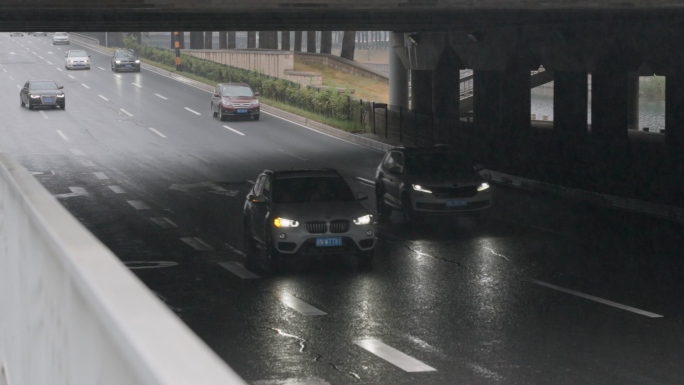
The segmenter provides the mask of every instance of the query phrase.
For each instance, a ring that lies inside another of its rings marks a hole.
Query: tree
[[[332,48],[332,31],[323,31],[321,32],[320,53],[325,54],[331,54]]]
[[[356,31],[344,31],[344,34],[342,44],[342,48],[341,52],[340,57],[349,60],[354,60],[355,40],[356,35]]]
[[[299,52],[301,52],[302,48],[302,31],[295,31],[294,42],[294,51]]]
[[[307,31],[307,48],[306,52],[312,53],[316,53],[316,31]]]

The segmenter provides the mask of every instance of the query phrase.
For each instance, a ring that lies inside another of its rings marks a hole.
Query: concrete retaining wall
[[[6,154],[0,152],[0,384],[5,385],[123,385],[220,385],[245,383],[132,274],[124,265],[74,218],[24,169]]]
[[[234,67],[257,72],[266,75],[279,78],[284,78],[285,70],[292,70],[294,67],[294,56],[293,52],[287,51],[279,51],[254,49],[248,50],[182,50],[182,53]]]
[[[356,62],[347,60],[331,54],[319,54],[300,52],[294,52],[298,60],[307,63],[313,63],[323,65],[346,73],[365,77],[384,82],[389,83],[389,78],[380,72]]]

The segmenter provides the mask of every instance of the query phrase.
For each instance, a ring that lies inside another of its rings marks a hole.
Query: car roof
[[[266,170],[273,173],[275,179],[301,178],[304,177],[342,177],[336,170],[332,169],[294,169],[292,170],[286,170],[274,171]]]
[[[224,86],[240,86],[249,87],[249,85],[245,83],[239,82],[227,82],[225,83],[220,83],[217,85]]]

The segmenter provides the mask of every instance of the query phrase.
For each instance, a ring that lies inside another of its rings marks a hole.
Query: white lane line
[[[146,204],[140,201],[136,200],[127,200],[127,204],[128,203],[133,207],[138,210],[142,210],[151,209]]]
[[[79,196],[83,196],[88,195],[84,188],[80,187],[70,187],[68,188],[72,191],[71,193],[57,194],[53,196],[58,199],[74,197]]]
[[[142,88],[142,85],[135,83],[130,83],[137,87]]]
[[[532,279],[531,282],[536,284],[542,286],[566,293],[597,302],[631,312],[642,315],[652,318],[661,318],[664,316],[657,314],[653,313],[625,305],[620,304],[615,302],[579,292],[544,282]]]
[[[69,75],[67,76],[73,79],[75,79],[75,77],[71,75]]]
[[[7,70],[3,68],[3,72],[7,72]]]
[[[198,237],[188,237],[186,238],[180,238],[183,242],[187,244],[196,250],[201,251],[211,250],[214,249],[200,238]]]
[[[116,74],[113,76],[120,78],[122,78],[122,76],[118,74]]]
[[[373,187],[375,186],[375,182],[374,181],[359,177],[356,177],[357,181],[363,184]]]
[[[84,154],[81,150],[77,149],[70,149],[70,150],[74,155],[81,156],[85,156],[85,152]]]
[[[151,127],[149,127],[149,131],[150,130],[156,134],[163,138],[166,138],[166,136],[157,130]]]
[[[163,217],[156,217],[154,218],[150,218],[151,220],[152,221],[158,225],[163,228],[177,228],[178,226],[174,222],[167,218]]]
[[[366,339],[364,340],[358,340],[354,341],[355,344],[385,360],[407,372],[415,372],[436,371],[436,369],[429,366],[416,359],[405,354],[375,339]]]
[[[95,165],[92,161],[88,160],[82,160],[82,164],[87,167],[94,167]]]
[[[93,173],[98,179],[103,180],[110,179],[105,173],[101,172],[93,172]]]
[[[81,85],[87,89],[90,89],[90,87],[85,84],[81,83]]]
[[[223,127],[238,134],[242,136],[246,135],[245,134],[228,126],[224,125]]]
[[[185,107],[186,110],[193,113],[197,115],[201,115],[201,113],[195,111],[189,108]]]
[[[295,158],[303,161],[307,161],[308,159],[298,157],[294,155],[288,153],[282,150],[277,150],[280,152],[284,154]]]
[[[109,188],[109,189],[118,194],[122,194],[127,192],[119,186],[117,185],[111,185],[107,187]]]
[[[57,132],[62,138],[65,142],[69,142],[70,141],[66,135],[60,130],[57,130]]]
[[[44,58],[40,56],[37,56],[42,60],[44,60]]]
[[[21,90],[23,88],[21,86],[17,85],[17,88]]]
[[[50,65],[52,65],[52,63],[48,61],[46,62]]]
[[[99,97],[105,101],[109,101],[110,100],[105,97],[101,95],[98,95]]]
[[[251,383],[254,385],[331,385],[330,383],[322,379],[315,377],[308,377],[306,378],[288,378],[284,379],[264,380],[258,380]]]
[[[258,279],[262,277],[253,273],[240,264],[236,262],[220,262],[219,265],[223,267],[237,276],[242,279]]]
[[[154,95],[165,100],[168,100],[168,98],[163,96],[159,94],[154,93],[156,94]]]
[[[234,252],[242,256],[245,256],[245,253],[240,250],[237,249],[230,245],[226,243],[224,243],[225,246]]]
[[[44,119],[48,119],[48,118],[47,114],[43,111],[40,111],[40,113],[43,117]]]
[[[56,67],[57,70],[61,72],[62,72],[62,69],[58,67]]]
[[[12,80],[13,80],[15,79],[11,76],[8,77]]]
[[[278,300],[279,300],[287,306],[295,310],[304,315],[308,316],[312,316],[327,315],[327,313],[322,311],[307,303],[287,293],[284,293],[277,296]]]
[[[96,67],[99,69],[104,71],[105,69],[102,67]]]
[[[122,107],[120,110],[125,114],[129,116],[129,117],[133,117],[133,115],[124,109]]]

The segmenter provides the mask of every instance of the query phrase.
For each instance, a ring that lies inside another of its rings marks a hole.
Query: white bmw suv
[[[359,201],[369,198],[366,194],[361,192],[354,194],[345,180],[337,171],[330,169],[298,170],[276,171],[266,170],[259,175],[251,191],[247,194],[244,209],[244,234],[247,265],[254,265],[257,257],[264,256],[268,270],[277,270],[290,260],[314,255],[335,258],[350,254],[355,255],[361,265],[369,265],[373,259],[376,239],[373,217]]]

